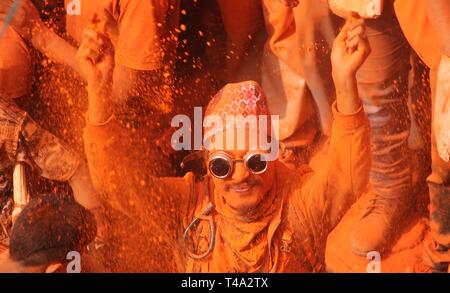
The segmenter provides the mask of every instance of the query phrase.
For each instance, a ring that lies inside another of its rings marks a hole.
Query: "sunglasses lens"
[[[228,160],[227,160],[223,158],[215,158],[210,161],[209,166],[210,171],[213,175],[217,177],[222,178],[226,177],[230,172],[231,170],[231,166]]]
[[[259,154],[253,154],[247,161],[247,168],[253,172],[254,173],[258,174],[262,173],[266,170],[268,162],[265,160],[264,156],[263,156]]]

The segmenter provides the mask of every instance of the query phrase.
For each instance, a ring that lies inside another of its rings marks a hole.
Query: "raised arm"
[[[326,230],[332,229],[338,222],[345,212],[365,189],[368,182],[370,166],[370,146],[369,125],[360,100],[358,96],[355,74],[370,52],[370,48],[364,33],[364,25],[363,20],[355,19],[347,22],[335,41],[332,53],[333,77],[336,87],[337,102],[333,105],[334,120],[332,130],[330,147],[327,161],[324,168],[311,175],[301,190],[301,201],[309,209],[306,216],[311,221],[322,227],[321,234]]]
[[[76,56],[77,48],[73,46],[66,41],[60,37],[53,31],[47,27],[43,22],[40,26],[39,24],[40,29],[35,32],[31,40],[34,47],[51,60],[57,63],[63,64],[69,67],[81,76],[81,72],[75,57]]]
[[[176,236],[180,228],[181,218],[188,203],[189,196],[193,193],[194,182],[192,177],[178,178],[158,178],[151,176],[152,172],[161,162],[153,150],[149,148],[149,142],[139,138],[132,129],[128,128],[117,121],[113,113],[113,108],[110,96],[114,63],[113,47],[109,39],[105,34],[100,22],[93,20],[89,28],[85,29],[82,42],[77,55],[84,76],[88,83],[89,104],[87,116],[87,124],[84,134],[84,142],[90,171],[94,185],[98,191],[106,195],[109,204],[133,219],[163,235],[171,237]]]

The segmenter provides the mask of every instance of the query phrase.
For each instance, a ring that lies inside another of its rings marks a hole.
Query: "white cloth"
[[[439,66],[437,78],[436,92],[433,122],[437,146],[437,149],[441,158],[446,162],[450,162],[450,57],[443,55]]]
[[[351,12],[356,12],[361,17],[365,19],[373,19],[378,17],[383,13],[384,0],[329,0],[329,4],[332,11],[336,14],[344,18],[347,18]]]

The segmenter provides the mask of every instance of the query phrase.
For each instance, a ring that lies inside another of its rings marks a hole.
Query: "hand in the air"
[[[363,19],[355,17],[352,17],[347,21],[334,42],[331,55],[331,59],[333,68],[333,75],[339,75],[345,78],[353,78],[358,70],[367,58],[371,51],[370,45],[365,32],[365,24]]]
[[[112,76],[114,65],[114,46],[108,33],[108,23],[107,19],[101,19],[96,15],[92,16],[89,26],[83,31],[81,44],[77,53],[77,57],[83,76],[87,80],[89,89],[98,94],[107,94],[111,90]]]
[[[370,46],[365,33],[365,27],[364,20],[356,17],[352,17],[347,22],[340,32],[334,42],[331,55],[332,69],[332,74],[335,85],[337,106],[339,112],[348,114],[353,113],[359,109],[361,104],[357,88],[356,73],[367,58],[371,51]]]

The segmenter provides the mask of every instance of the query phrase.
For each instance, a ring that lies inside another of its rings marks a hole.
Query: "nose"
[[[236,162],[235,164],[234,171],[232,175],[232,180],[236,182],[237,183],[245,181],[249,176],[250,174],[248,170],[243,162]]]

